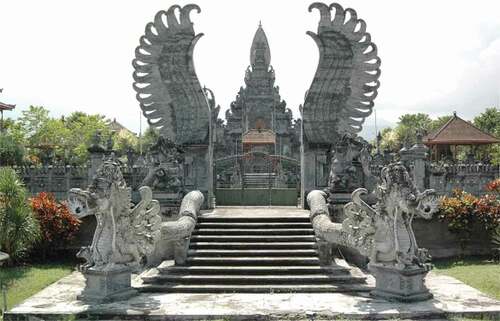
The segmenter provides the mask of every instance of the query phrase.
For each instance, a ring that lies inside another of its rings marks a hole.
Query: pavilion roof
[[[423,143],[427,145],[475,145],[499,143],[500,140],[494,136],[476,127],[472,124],[459,117],[454,113],[453,117],[439,129],[423,138]]]
[[[7,110],[11,110],[15,108],[15,105],[12,105],[0,102],[0,110],[3,111]]]

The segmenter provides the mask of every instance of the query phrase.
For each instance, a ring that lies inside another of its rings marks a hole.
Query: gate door
[[[262,152],[250,152],[242,155],[231,156],[219,159],[214,162],[215,166],[214,175],[216,175],[214,181],[216,184],[215,190],[216,204],[219,206],[297,206],[299,193],[300,189],[298,185],[300,181],[299,178],[300,168],[297,160],[281,156],[272,155]]]

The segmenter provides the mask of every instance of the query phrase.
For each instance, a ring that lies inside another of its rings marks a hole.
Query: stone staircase
[[[157,269],[151,270],[142,276],[143,283],[139,290],[146,292],[224,293],[242,292],[253,293],[288,292],[362,292],[369,291],[362,273],[355,274],[348,266],[320,266],[313,229],[308,217],[283,217],[201,216],[192,235],[186,266],[175,266],[172,261],[165,261]]]
[[[249,188],[269,188],[269,185],[270,186],[274,187],[277,176],[275,173],[244,173],[243,177],[243,181],[244,187]]]

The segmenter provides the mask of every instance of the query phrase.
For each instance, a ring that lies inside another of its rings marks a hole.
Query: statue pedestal
[[[85,277],[86,282],[85,287],[81,294],[77,296],[77,299],[82,301],[103,302],[117,301],[127,299],[135,295],[137,291],[131,287],[131,270],[128,268],[124,268],[108,271],[101,271],[90,268],[82,272]]]
[[[374,276],[376,280],[376,287],[371,293],[372,296],[394,301],[409,302],[421,301],[430,299],[434,296],[429,291],[425,285],[425,277],[429,271],[429,268],[425,267],[418,267],[401,270],[391,266],[386,266],[379,264],[369,264],[368,268]]]

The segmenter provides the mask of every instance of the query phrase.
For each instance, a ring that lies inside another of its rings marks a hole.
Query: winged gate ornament
[[[146,25],[145,33],[140,39],[140,44],[135,51],[135,58],[132,63],[135,70],[133,74],[134,82],[133,87],[137,93],[136,97],[144,114],[151,126],[160,130],[160,135],[169,139],[179,145],[188,144],[200,144],[208,142],[210,111],[207,99],[196,74],[193,59],[193,50],[202,33],[195,35],[193,25],[190,19],[191,10],[201,11],[197,5],[189,4],[183,7],[176,5],[172,6],[166,11],[159,11],[155,16],[154,21]],[[175,16],[178,9],[179,19]]]
[[[377,54],[377,47],[371,40],[371,36],[366,30],[366,23],[362,19],[358,19],[356,11],[350,8],[346,9],[336,3],[329,5],[317,2],[310,5],[309,10],[317,9],[320,13],[320,19],[317,33],[307,32],[317,44],[320,54],[318,67],[312,83],[306,95],[302,111],[303,123],[305,135],[309,143],[321,143],[330,144],[335,142],[346,134],[355,134],[360,132],[364,121],[372,112],[379,85],[380,67],[381,61]],[[332,20],[332,10],[334,15]]]

